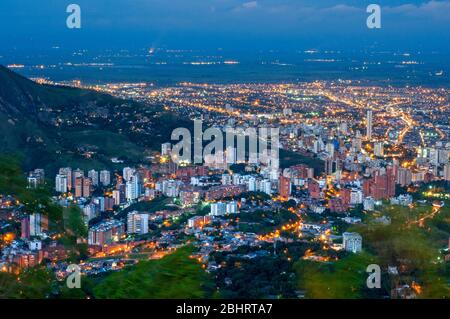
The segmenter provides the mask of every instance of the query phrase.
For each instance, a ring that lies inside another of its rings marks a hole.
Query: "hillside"
[[[53,172],[60,166],[71,166],[83,168],[113,167],[110,157],[121,157],[130,162],[142,161],[144,152],[159,149],[159,143],[169,140],[172,129],[179,126],[180,120],[154,106],[143,105],[133,101],[127,101],[93,91],[67,87],[43,85],[34,82],[0,65],[0,147],[0,153],[11,153],[20,156],[26,169],[43,167]],[[165,122],[164,126],[159,124]]]
[[[119,99],[106,94],[76,88],[38,84],[0,65],[0,139],[0,152],[19,156],[25,170],[44,167],[52,176],[59,167],[69,166],[85,169],[120,168],[111,162],[112,157],[122,158],[129,165],[142,162],[146,154],[159,149],[161,143],[169,141],[171,133],[176,127],[186,127],[192,131],[193,122],[180,118],[156,105],[146,105],[133,101]],[[280,154],[281,167],[286,167],[300,163],[305,163],[315,168],[316,173],[323,171],[323,161],[282,150]]]

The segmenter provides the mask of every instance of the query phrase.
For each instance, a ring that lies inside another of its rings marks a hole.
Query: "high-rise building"
[[[127,233],[132,234],[144,234],[148,233],[148,225],[149,215],[144,213],[140,213],[136,211],[134,211],[127,214]]]
[[[438,152],[438,163],[441,164],[445,164],[449,163],[449,150],[445,149],[439,149]]]
[[[55,188],[56,192],[62,193],[66,193],[68,190],[68,177],[67,175],[57,174],[55,180]]]
[[[316,199],[320,199],[321,197],[321,191],[319,182],[317,180],[311,179],[308,183],[308,190],[311,198]]]
[[[369,179],[365,179],[363,182],[363,190],[364,196],[371,196],[376,200],[387,199],[395,195],[395,186],[396,180],[395,176],[396,166],[388,166],[385,170],[381,170],[374,172],[374,176]]]
[[[44,169],[35,169],[34,171],[30,172],[27,178],[28,186],[28,188],[37,188],[37,187],[45,182],[45,174]]]
[[[181,184],[180,181],[176,180],[164,180],[162,183],[162,192],[165,196],[170,197],[178,197],[179,195],[179,188]]]
[[[132,175],[129,180],[126,184],[126,198],[129,202],[130,201],[137,199],[141,194],[142,190],[142,186],[138,175]]]
[[[60,168],[59,170],[59,174],[67,176],[67,187],[68,191],[71,191],[74,184],[73,182],[72,175],[72,169],[69,167],[65,167],[67,168]]]
[[[348,126],[347,122],[341,122],[339,126],[339,132],[343,135],[347,135],[348,131]]]
[[[375,202],[373,198],[371,197],[366,197],[363,202],[363,209],[369,211],[373,211],[375,207]]]
[[[344,250],[349,251],[355,253],[361,252],[362,248],[362,238],[360,234],[356,233],[344,232],[343,235],[343,246]]]
[[[222,174],[221,181],[223,186],[224,185],[231,185],[232,183],[232,175],[228,174]]]
[[[87,198],[91,196],[92,194],[92,180],[89,178],[84,178],[83,181],[83,197]]]
[[[97,216],[98,216],[99,210],[98,206],[96,204],[92,203],[88,204],[83,207],[83,214],[85,217],[86,222],[90,222],[89,221]]]
[[[235,147],[227,147],[226,150],[226,163],[229,164],[235,164],[237,161],[237,151]]]
[[[383,157],[384,155],[384,143],[382,142],[376,142],[374,145],[374,155],[378,157]]]
[[[215,203],[212,203],[210,207],[210,215],[214,216],[218,216],[226,214],[227,210],[227,204],[223,202],[219,202]]]
[[[117,220],[113,220],[111,221],[107,221],[92,227],[89,229],[88,240],[88,245],[95,245],[102,246],[116,242],[121,238],[125,231],[125,224]]]
[[[362,140],[360,131],[357,131],[355,136],[352,141],[352,146],[356,153],[360,152],[362,147]]]
[[[188,220],[188,227],[191,228],[201,228],[205,225],[209,224],[211,221],[211,216],[205,215],[207,216],[195,216],[189,219]]]
[[[226,213],[229,214],[234,214],[238,213],[238,203],[235,201],[229,201],[231,202],[227,202],[226,207]]]
[[[121,195],[119,190],[113,190],[112,195],[112,197],[114,201],[114,205],[120,205],[121,203]]]
[[[98,171],[94,170],[90,170],[89,172],[88,170],[88,177],[91,179],[93,187],[94,186],[98,186],[99,182],[99,175]]]
[[[254,177],[250,177],[249,179],[248,177],[247,183],[247,187],[248,191],[253,192],[255,192],[257,190],[256,187],[256,178]]]
[[[21,219],[21,238],[24,239],[29,239],[30,237],[30,216],[26,216],[25,218]]]
[[[100,172],[100,176],[99,180],[100,182],[103,186],[107,186],[110,185],[111,181],[111,176],[109,171],[107,170],[101,170]]]
[[[135,169],[129,167],[125,167],[124,169],[123,167],[123,179],[127,182],[131,180],[131,178],[135,173]]]
[[[348,203],[345,203],[343,198],[339,197],[331,197],[329,200],[328,205],[330,212],[335,213],[342,213],[348,210],[349,206]]]
[[[29,232],[30,236],[42,236],[46,230],[47,232],[48,230],[48,217],[44,215],[39,213],[36,213],[29,216],[29,222],[30,230]]]
[[[74,184],[75,192],[75,197],[77,197],[78,198],[83,196],[83,177],[77,177],[75,180]]]
[[[444,165],[444,175],[443,173],[444,180],[449,181],[450,181],[450,163]]]
[[[350,204],[353,205],[362,204],[363,202],[363,194],[361,190],[357,189],[352,189],[350,193]]]
[[[367,112],[366,125],[366,136],[368,140],[371,140],[372,138],[372,134],[373,116],[373,112],[370,108]]]
[[[410,169],[401,167],[398,171],[397,183],[404,187],[407,186],[409,186],[412,182],[412,173]]]
[[[75,185],[75,182],[77,178],[84,177],[84,171],[79,169],[77,169],[72,172],[72,180],[73,184],[71,185]]]
[[[272,195],[272,184],[270,180],[266,179],[260,181],[258,190],[261,192],[266,193],[268,195]]]
[[[281,197],[288,198],[291,194],[291,183],[290,178],[282,176],[279,179],[279,193]]]
[[[164,156],[169,156],[171,154],[171,150],[172,146],[171,143],[163,143],[161,146],[161,155]]]
[[[182,205],[189,206],[195,204],[197,204],[200,200],[200,192],[189,189],[190,190],[186,190],[180,191],[179,197],[182,204]],[[146,192],[148,190],[147,188]]]
[[[334,143],[331,141],[327,142],[327,143],[325,147],[325,150],[328,155],[329,156],[327,157],[332,159],[334,157],[335,147]]]
[[[337,161],[336,161],[331,158],[329,158],[325,160],[325,173],[328,175],[332,175],[337,169]]]

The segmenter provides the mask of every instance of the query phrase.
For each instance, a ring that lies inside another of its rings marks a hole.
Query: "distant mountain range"
[[[20,156],[26,170],[41,167],[54,172],[59,166],[70,166],[84,168],[103,168],[112,166],[111,157],[121,157],[129,162],[142,162],[146,153],[160,148],[160,144],[170,140],[170,133],[174,128],[189,124],[156,106],[151,106],[117,98],[93,91],[61,86],[42,85],[28,79],[0,65],[0,152],[14,154]]]

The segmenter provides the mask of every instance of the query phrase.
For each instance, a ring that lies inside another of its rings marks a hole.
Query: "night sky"
[[[364,49],[376,45],[381,49],[390,50],[405,49],[450,51],[450,0],[433,1],[421,0],[336,0],[191,0],[0,0],[0,49],[22,48],[27,49],[44,49],[56,45],[68,48],[137,48],[142,47],[254,49],[301,49],[310,48],[329,49]],[[382,29],[370,31],[366,26],[366,6],[372,3],[380,4],[382,8]],[[66,8],[71,2],[81,6],[82,28],[78,30],[66,28]]]

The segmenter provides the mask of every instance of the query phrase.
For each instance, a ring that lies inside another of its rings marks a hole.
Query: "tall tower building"
[[[290,196],[291,192],[291,183],[290,178],[282,176],[279,179],[279,192],[280,196],[284,198],[288,198]]]
[[[92,182],[91,178],[84,178],[83,181],[82,187],[83,193],[83,197],[87,198],[91,196],[92,194]]]
[[[83,196],[83,177],[79,177],[75,179],[74,187],[75,189],[75,197],[77,197],[78,198]]]
[[[384,146],[383,142],[376,142],[374,145],[374,155],[378,157],[382,157],[384,154]]]
[[[74,184],[73,182],[72,173],[72,169],[69,167],[65,167],[67,168],[60,168],[59,170],[59,174],[67,176],[67,188],[70,192]]]
[[[367,111],[366,126],[367,124],[366,137],[369,141],[370,139],[371,141],[372,137],[373,113],[371,109],[370,109]]]
[[[62,193],[66,193],[68,190],[68,178],[67,176],[62,174],[57,174],[55,180],[55,188],[56,192]]]
[[[94,186],[98,186],[99,182],[99,175],[98,171],[94,170],[90,170],[89,172],[88,170],[88,176],[92,181],[92,185]]]
[[[107,170],[101,170],[99,179],[100,183],[104,186],[108,186],[111,182],[111,175],[109,171]]]
[[[147,214],[138,213],[137,211],[134,211],[127,214],[127,232],[130,234],[144,234],[148,233],[148,221],[149,215]]]
[[[446,181],[450,181],[450,163],[446,164],[444,166],[444,178]]]

